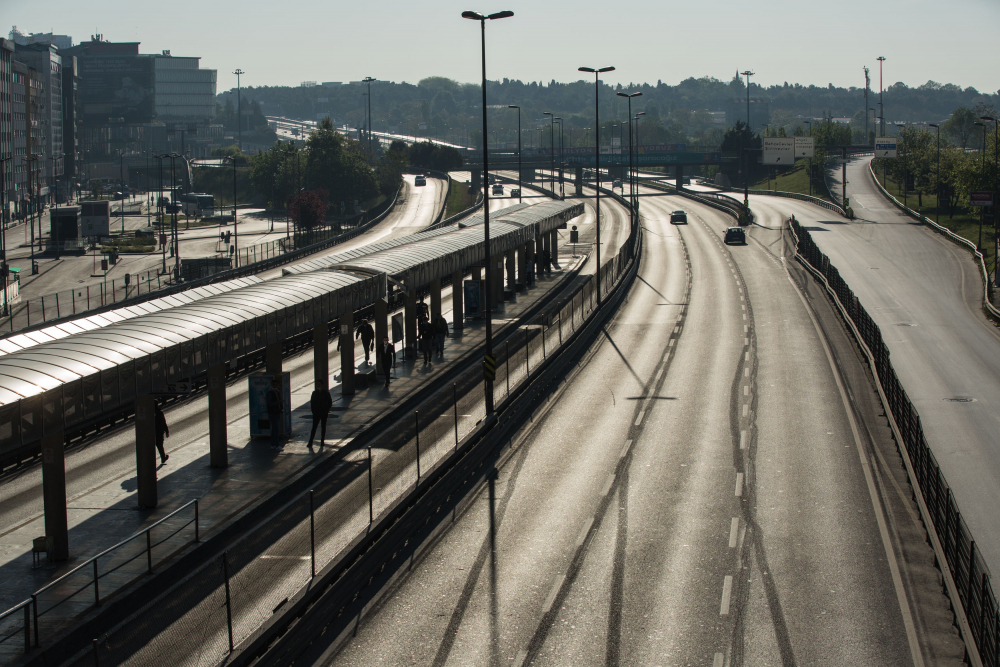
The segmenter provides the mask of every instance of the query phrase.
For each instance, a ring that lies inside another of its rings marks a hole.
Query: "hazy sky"
[[[766,85],[784,82],[823,85],[864,86],[863,65],[873,69],[872,88],[878,89],[878,55],[885,55],[884,85],[902,81],[912,87],[933,80],[991,92],[1000,88],[997,30],[1000,26],[1000,0],[911,0],[903,2],[777,0],[678,2],[636,0],[629,2],[491,0],[492,6],[449,0],[314,1],[290,0],[284,2],[199,0],[106,2],[90,3],[77,0],[0,0],[5,32],[14,24],[23,32],[49,32],[72,35],[76,44],[99,32],[109,41],[139,41],[141,52],[154,53],[169,48],[175,55],[200,56],[202,67],[219,69],[218,91],[235,87],[234,68],[244,69],[243,85],[296,85],[303,81],[350,81],[367,77],[412,83],[434,74],[469,83],[480,80],[479,23],[460,18],[461,10],[497,11],[510,8],[516,16],[487,24],[488,77],[560,82],[580,79],[577,66],[617,66],[608,82],[678,82],[689,77],[711,76],[727,81],[738,68],[755,70],[754,82]]]

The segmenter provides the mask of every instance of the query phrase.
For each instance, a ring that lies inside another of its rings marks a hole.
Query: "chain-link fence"
[[[353,551],[384,518],[410,497],[419,484],[460,450],[463,440],[486,418],[483,370],[476,364],[422,404],[420,410],[400,419],[364,448],[350,452],[335,471],[253,529],[221,555],[193,571],[185,580],[140,608],[109,633],[78,653],[76,665],[216,664],[254,634],[319,572],[345,566],[350,558],[365,557]],[[492,389],[498,410],[585,324],[597,306],[595,278],[581,278],[559,308],[545,315],[543,324],[522,326],[495,348],[496,374]],[[601,291],[606,295],[622,277],[635,251],[635,235],[601,269]]]
[[[793,218],[792,227],[798,239],[798,253],[813,267],[823,275],[860,333],[875,361],[875,370],[888,402],[888,407],[898,427],[916,479],[943,550],[969,623],[971,633],[986,667],[1000,667],[1000,615],[990,579],[990,573],[956,504],[951,490],[923,433],[920,417],[899,380],[890,360],[890,353],[878,326],[826,255],[819,250],[808,231]]]

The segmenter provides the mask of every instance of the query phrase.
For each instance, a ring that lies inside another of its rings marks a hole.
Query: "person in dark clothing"
[[[444,345],[445,337],[449,334],[448,322],[440,313],[435,320],[433,325],[434,337],[434,350],[439,357],[443,357]]]
[[[431,361],[432,348],[433,328],[428,320],[421,320],[419,323],[419,347],[422,354],[425,364]]]
[[[385,387],[389,388],[391,370],[395,365],[395,348],[390,342],[388,337],[385,337],[382,347],[380,348],[379,355],[385,379]]]
[[[325,445],[325,440],[326,424],[332,405],[332,398],[328,389],[322,388],[317,388],[311,393],[310,405],[312,417],[312,427],[307,447],[311,448],[314,437],[318,426],[320,426],[321,434],[320,443],[321,447]]]
[[[155,434],[156,438],[155,443],[161,460],[161,464],[165,464],[169,457],[165,452],[164,447],[164,441],[165,437],[169,436],[169,431],[164,413],[157,402],[154,409]]]
[[[422,296],[417,305],[417,319],[420,321],[429,321],[429,307],[424,301]]]
[[[369,359],[370,352],[374,350],[374,343],[375,333],[373,328],[367,320],[363,320],[357,329],[356,338],[360,338],[364,349],[365,361],[366,365],[370,364]]]
[[[283,428],[283,416],[284,408],[283,401],[280,390],[280,383],[278,377],[272,380],[271,387],[268,391],[265,396],[270,428],[270,437],[272,450],[281,451],[283,447],[280,442]]]
[[[542,256],[544,271],[546,275],[551,275],[551,259],[550,254],[547,250],[543,250]]]

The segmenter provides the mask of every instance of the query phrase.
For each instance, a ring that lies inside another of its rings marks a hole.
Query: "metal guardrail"
[[[869,360],[894,438],[903,460],[956,616],[956,622],[966,645],[967,658],[974,667],[1000,667],[1000,610],[991,585],[991,575],[957,506],[950,488],[924,435],[920,418],[890,362],[890,353],[880,329],[826,255],[820,251],[808,232],[792,217],[791,226],[797,240],[797,253],[804,264],[825,282]]]
[[[1000,319],[1000,310],[993,306],[989,297],[989,279],[987,270],[985,266],[985,259],[974,243],[956,234],[950,230],[902,204],[882,186],[874,172],[869,161],[868,167],[872,178],[881,193],[894,205],[908,215],[927,224],[956,242],[969,248],[977,258],[983,283],[983,300],[984,308],[993,316]]]
[[[194,524],[194,542],[200,542],[198,499],[193,499],[141,531],[104,550],[38,590],[28,599],[0,614],[0,644],[21,633],[19,628],[12,632],[2,629],[3,621],[15,615],[18,611],[23,610],[24,618],[25,653],[30,651],[30,637],[33,633],[34,646],[40,646],[39,618],[92,587],[94,596],[93,601],[95,607],[101,606],[100,579],[113,574],[142,556],[146,557],[146,574],[153,574],[153,549],[161,545],[188,526]],[[152,531],[185,510],[193,506],[193,518],[175,528],[167,535],[153,542]],[[143,536],[145,540],[144,548],[100,572],[100,558],[109,559],[119,554],[122,549]],[[59,591],[59,597],[53,600],[44,598],[45,593],[53,590]],[[74,579],[82,579],[84,574],[89,580],[80,585]],[[51,603],[46,609],[41,609],[41,603]],[[70,592],[63,591],[70,586]],[[29,607],[32,612],[29,619]],[[109,594],[105,591],[104,599]]]

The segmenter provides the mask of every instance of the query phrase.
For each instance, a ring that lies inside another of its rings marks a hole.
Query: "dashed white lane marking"
[[[749,391],[749,387],[748,385],[744,385],[744,390],[743,392],[744,396],[748,396]]]
[[[645,413],[645,409],[644,409],[639,412],[639,413],[634,423],[635,426],[639,426],[641,423]]]
[[[737,473],[735,488],[735,496],[740,497],[742,496],[743,489],[744,473]]]
[[[679,325],[674,327],[673,333],[675,333],[675,334],[679,331],[680,327]]]
[[[615,474],[613,473],[609,475],[609,476],[600,494],[603,498],[609,491],[615,479]]]
[[[514,667],[522,667],[527,657],[528,653],[527,649],[522,649],[517,655],[514,660]],[[717,666],[713,664],[713,667],[722,667],[721,661]],[[717,653],[716,655],[720,656],[722,655]]]
[[[659,381],[663,373],[663,367],[661,367],[658,371],[656,375],[655,380],[657,382]]]
[[[727,616],[729,612],[732,588],[732,575],[726,575],[724,582],[720,612],[720,616]]]
[[[744,332],[747,333],[748,333],[748,325],[744,325]]]
[[[749,344],[749,339],[746,337],[745,336],[744,342],[744,346],[748,346]]]
[[[548,596],[547,597],[543,606],[543,614],[547,614],[550,610],[561,587],[566,576],[561,574],[554,584]]]
[[[746,310],[745,305],[741,305],[741,310],[745,310],[745,308]]]
[[[744,312],[743,316],[743,320],[746,320],[747,318],[746,314]]]
[[[631,446],[632,442],[631,438],[625,441],[625,442],[621,451],[619,455],[619,460],[625,457]]]
[[[742,408],[742,416],[745,417],[748,415],[748,404],[744,404]]]
[[[744,451],[747,447],[747,430],[741,430],[740,437],[740,449]]]
[[[671,338],[668,342],[668,347],[672,347],[675,339]]]
[[[745,377],[749,377],[749,367],[745,367],[744,370],[744,375]]]
[[[713,667],[724,667],[724,656],[722,652],[718,652],[714,654]],[[520,664],[515,661],[518,665]]]
[[[594,521],[594,517],[590,517],[584,525],[577,539],[576,543],[576,547],[579,548],[583,544],[586,539],[589,532]],[[732,543],[732,537],[731,540]]]
[[[749,360],[749,351],[746,351],[745,354],[745,362]]]
[[[739,526],[739,518],[733,517],[731,523],[731,527],[729,537],[729,548],[736,548]]]

